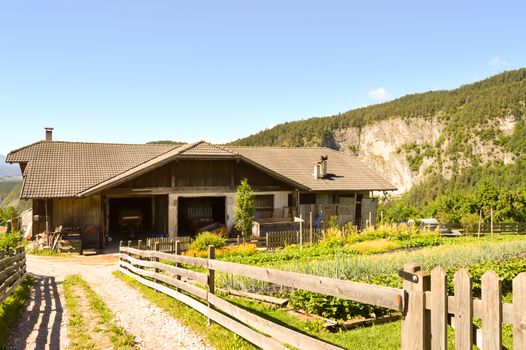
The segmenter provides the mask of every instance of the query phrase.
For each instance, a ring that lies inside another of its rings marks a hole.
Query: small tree
[[[236,199],[234,222],[235,228],[241,232],[244,238],[250,236],[255,212],[254,205],[254,199],[253,192],[249,184],[247,179],[245,177],[237,188]]]

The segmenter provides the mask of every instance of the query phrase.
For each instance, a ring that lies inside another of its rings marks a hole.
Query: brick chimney
[[[45,127],[45,134],[46,138],[45,140],[49,142],[50,141],[52,141],[53,136],[52,138],[53,130],[55,128],[49,127]]]

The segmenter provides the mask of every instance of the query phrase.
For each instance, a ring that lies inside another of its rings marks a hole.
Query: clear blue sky
[[[307,1],[158,1],[154,0],[24,1],[0,0],[0,116],[2,123],[0,154],[5,154],[14,148],[42,139],[44,126],[55,126],[55,139],[66,140],[140,143],[160,139],[191,141],[205,139],[214,142],[226,142],[285,121],[332,114],[414,92],[451,88],[490,76],[503,70],[526,66],[526,3],[522,1]]]

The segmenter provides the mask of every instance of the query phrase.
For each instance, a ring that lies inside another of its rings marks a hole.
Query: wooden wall
[[[82,229],[92,225],[103,226],[103,220],[101,198],[99,195],[95,195],[84,198],[75,198],[55,199],[53,200],[52,223],[50,230],[54,230],[57,226],[77,226]]]
[[[233,188],[237,187],[243,178],[247,178],[254,190],[291,190],[291,186],[271,176],[249,164],[240,161],[232,160],[217,160],[207,159],[199,160],[181,159],[155,169],[148,173],[126,182],[117,186],[117,188],[152,188],[167,187],[184,188],[197,187],[201,188],[206,187],[226,187]]]
[[[40,233],[44,232],[46,228],[45,209],[45,200],[41,199],[33,199],[32,201],[33,217],[33,236],[35,236]],[[34,219],[37,215],[39,219],[37,220]]]

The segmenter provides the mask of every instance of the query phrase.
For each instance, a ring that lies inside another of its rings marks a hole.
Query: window
[[[273,213],[274,205],[274,195],[255,195],[254,198],[255,218],[258,219],[267,218],[271,218]]]

